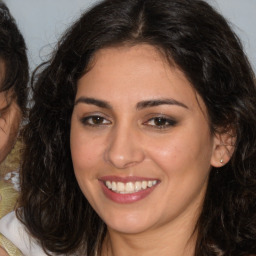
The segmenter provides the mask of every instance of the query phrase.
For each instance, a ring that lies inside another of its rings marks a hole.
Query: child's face
[[[18,132],[21,119],[22,116],[19,108],[15,101],[15,99],[12,100],[12,91],[8,92],[4,91],[6,92],[0,92],[0,163],[4,160],[11,150],[14,145]],[[0,63],[0,87],[3,81],[5,72],[5,68],[4,64],[1,60]],[[6,109],[3,109],[9,104],[10,100],[11,102],[10,106]]]

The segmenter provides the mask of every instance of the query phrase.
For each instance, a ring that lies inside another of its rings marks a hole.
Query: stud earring
[[[223,158],[222,160],[221,158],[220,163],[223,164],[224,162]]]

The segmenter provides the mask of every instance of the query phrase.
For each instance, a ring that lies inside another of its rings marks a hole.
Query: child
[[[19,180],[18,175],[20,163],[20,155],[21,141],[17,140],[20,124],[25,116],[26,114],[27,94],[28,72],[28,62],[26,54],[26,48],[24,40],[18,29],[14,20],[10,14],[8,9],[3,2],[0,2],[0,218],[13,210],[15,206],[17,199],[19,187]],[[8,242],[1,234],[0,239],[0,244],[11,255],[19,255],[19,251]]]

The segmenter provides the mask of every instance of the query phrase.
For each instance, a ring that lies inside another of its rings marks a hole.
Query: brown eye
[[[150,119],[146,122],[144,123],[145,125],[150,126],[157,129],[163,129],[171,127],[169,126],[174,126],[177,122],[174,120],[169,118],[163,117],[159,116],[161,117],[155,117]]]
[[[165,118],[157,117],[159,118],[154,118],[153,121],[156,126],[163,126],[167,124],[168,124],[167,119]]]
[[[99,116],[93,116],[95,117],[91,117],[91,123],[95,125],[98,125],[103,123],[104,122],[104,118]]]
[[[111,124],[111,122],[103,117],[101,116],[96,115],[94,116],[90,116],[82,118],[81,121],[84,125],[93,126],[99,126]]]

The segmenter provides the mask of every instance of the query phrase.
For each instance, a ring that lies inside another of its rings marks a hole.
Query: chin
[[[141,223],[132,224],[126,223],[122,222],[124,223],[116,224],[109,223],[111,224],[109,225],[107,224],[108,229],[119,233],[128,234],[136,234],[146,232],[144,231],[148,230],[147,225],[141,225]]]
[[[120,213],[117,217],[117,215],[112,215],[112,217],[106,218],[105,217],[105,222],[108,228],[108,229],[113,230],[119,233],[130,234],[134,234],[141,233],[149,229],[153,226],[153,219],[149,218],[150,221],[148,221],[148,217],[144,216],[146,215],[136,214],[130,214],[126,213],[124,214]],[[104,221],[104,215],[103,217],[102,215],[103,219]]]

